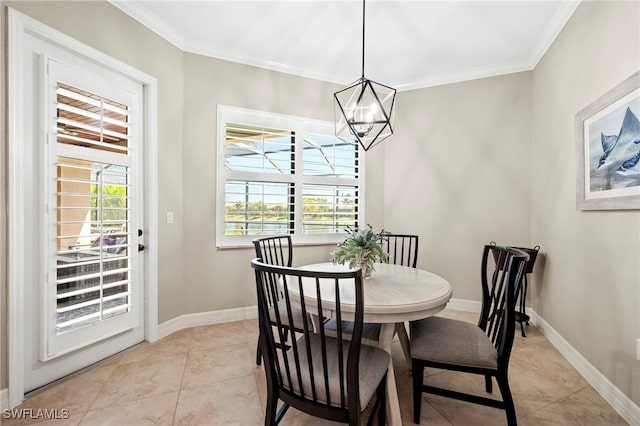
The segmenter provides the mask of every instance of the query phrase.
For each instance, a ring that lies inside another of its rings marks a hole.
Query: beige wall
[[[454,298],[479,300],[477,277],[481,245],[489,241],[527,245],[540,244],[546,255],[535,274],[530,298],[535,310],[636,403],[640,401],[638,363],[633,361],[635,336],[639,335],[640,217],[638,212],[575,212],[573,119],[576,112],[638,69],[638,3],[583,3],[578,10],[535,71],[401,93],[397,99],[396,135],[367,155],[367,222],[397,232],[417,232],[421,238],[419,265],[443,275],[454,285]],[[252,255],[251,249],[215,249],[215,166],[216,104],[224,104],[329,120],[333,118],[331,95],[336,85],[183,53],[106,2],[9,2],[11,6],[159,79],[159,264],[159,321],[163,322],[184,314],[254,305],[251,274],[247,264]],[[295,264],[327,259],[331,246],[296,249]],[[6,387],[6,321],[0,328],[2,336],[2,388]],[[162,223],[167,211],[175,212],[175,225]],[[1,160],[6,148],[6,136],[2,134]],[[1,292],[6,291],[6,275],[3,269]],[[6,243],[3,239],[0,253],[6,253]]]
[[[157,78],[158,82],[158,135],[159,295],[159,323],[184,314],[242,307],[255,305],[252,275],[247,263],[253,257],[250,249],[219,250],[215,248],[215,167],[216,107],[218,103],[319,119],[333,120],[332,94],[339,86],[313,80],[183,53],[106,2],[2,2],[9,6]],[[367,158],[371,184],[367,193],[367,218],[382,225],[384,149],[378,149]],[[296,251],[295,264],[327,260],[333,246],[303,247]],[[6,322],[2,321],[1,381],[0,388],[6,388]],[[175,213],[175,224],[169,225],[164,223],[167,210]],[[6,271],[3,270],[1,291],[6,292]],[[1,146],[6,150],[6,137],[3,133]],[[7,10],[2,7],[2,23]],[[2,251],[7,246],[3,239]]]
[[[167,211],[174,211],[178,217],[182,217],[183,191],[182,175],[183,65],[183,53],[172,45],[106,2],[6,2],[3,3],[144,72],[158,79],[158,168],[159,172],[158,187],[158,198],[159,216],[164,217]],[[159,257],[159,318],[161,322],[180,315],[183,311],[184,281],[182,275],[182,223],[178,221],[172,225],[166,225],[161,221],[159,225],[158,245]]]
[[[216,109],[218,104],[228,105],[324,120],[333,121],[333,93],[341,87],[332,84],[219,60],[187,53],[184,62],[185,79],[184,156],[183,160],[184,186],[184,210],[186,215],[184,223],[184,280],[189,286],[189,291],[185,293],[185,314],[255,305],[255,281],[248,262],[254,257],[254,249],[219,249],[215,248],[216,134]],[[367,153],[366,178],[366,214],[367,220],[382,225],[383,186],[375,184],[384,167],[382,151]],[[329,253],[334,246],[296,247],[293,261],[295,265],[329,260]]]
[[[637,404],[640,404],[640,363],[635,360],[635,340],[640,334],[640,211],[597,211],[583,212],[575,210],[575,153],[574,124],[575,114],[612,88],[640,69],[640,2],[583,2],[537,67],[533,73],[532,162],[532,242],[541,245],[546,254],[545,261],[531,288],[533,308],[595,367]]]
[[[479,271],[481,247],[492,240],[498,243],[529,246],[530,240],[530,156],[531,73],[526,72],[400,93],[398,99],[397,132],[386,145],[385,174],[385,229],[395,232],[416,233],[420,236],[418,266],[440,274],[452,283],[454,298],[480,300]]]
[[[182,213],[182,116],[183,112],[182,85],[183,80],[182,63],[182,52],[108,3],[104,2],[47,2],[2,2],[1,19],[4,26],[6,15],[5,6],[9,6],[157,78],[158,82],[158,123],[159,215],[169,210]],[[165,321],[183,313],[182,242],[182,224],[179,222],[170,226],[160,223],[159,236],[159,303],[160,321]],[[3,338],[0,356],[2,369],[2,388],[6,388],[6,321],[2,321],[1,329]],[[6,268],[2,273],[2,293],[6,292]],[[6,151],[6,135],[2,133],[2,151]],[[2,252],[6,253],[6,241],[3,240]],[[3,55],[7,54],[3,42]],[[2,37],[4,42],[6,34],[3,30]],[[3,77],[2,84],[4,89],[6,81]],[[4,239],[4,228],[1,233]],[[2,262],[7,260],[3,255]],[[2,96],[3,104],[6,98]],[[3,172],[2,179],[6,177]]]

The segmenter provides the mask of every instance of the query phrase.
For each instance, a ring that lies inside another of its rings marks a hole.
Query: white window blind
[[[294,217],[292,213],[294,207],[293,184],[287,183],[251,181],[243,181],[227,180],[225,184],[225,236],[248,235],[252,236],[274,234],[292,234],[294,229]]]
[[[346,227],[358,227],[363,218],[363,163],[356,143],[335,138],[333,123],[223,106],[218,107],[218,130],[217,243],[219,247],[245,245],[258,236],[284,234],[292,235],[295,242],[304,243],[338,242],[342,240]]]
[[[303,166],[305,175],[316,176],[329,176],[345,178],[358,178],[359,174],[358,144],[346,142],[332,135],[309,134],[304,136],[303,155]]]
[[[229,170],[261,173],[290,174],[295,173],[295,133],[290,130],[279,130],[237,123],[226,123],[225,156],[226,166]]]
[[[57,232],[56,329],[61,333],[129,310],[129,296],[128,227],[127,169],[106,164],[59,157],[57,165],[58,170],[57,185]]]
[[[318,234],[341,233],[345,232],[347,228],[358,228],[358,186],[318,185],[303,185],[303,234]]]
[[[91,160],[90,156],[84,157],[57,156],[54,194],[56,202],[56,278],[55,283],[56,315],[55,330],[59,334],[77,329],[129,311],[131,306],[129,243],[132,239],[130,233],[130,173],[127,166],[106,161]],[[87,148],[108,159],[110,155],[128,155],[128,120],[129,112],[125,106],[63,83],[58,83],[56,91],[57,99],[56,138],[59,145],[74,150],[71,146]]]
[[[126,106],[106,99],[63,83],[58,83],[57,92],[57,137],[58,143],[89,147],[114,152],[126,152],[128,148],[128,131],[129,125],[128,120],[129,112]]]

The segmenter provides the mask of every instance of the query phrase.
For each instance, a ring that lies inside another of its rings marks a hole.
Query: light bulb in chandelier
[[[347,120],[351,133],[359,138],[362,138],[368,135],[374,127],[376,109],[372,106],[368,106],[366,107],[360,104],[347,109]]]

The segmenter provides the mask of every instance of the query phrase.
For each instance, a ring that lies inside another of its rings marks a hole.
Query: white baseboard
[[[640,408],[591,364],[555,330],[531,308],[527,307],[526,312],[530,315],[531,321],[550,342],[585,379],[630,425],[640,425]],[[257,306],[248,307],[183,315],[160,324],[158,328],[159,339],[185,328],[255,318],[257,317]],[[480,312],[481,302],[477,301],[460,299],[451,299],[447,305],[448,309],[470,312]],[[6,405],[6,389],[0,392],[0,399],[4,408]]]
[[[537,327],[548,340],[606,401],[631,425],[640,426],[640,407],[621,391],[573,347],[553,328],[531,308],[527,307],[525,311],[530,317],[530,322]],[[446,307],[450,309],[471,312],[480,312],[481,302],[461,299],[451,299]]]
[[[603,398],[631,425],[640,426],[640,407],[621,391],[574,348],[554,329],[542,318],[534,311],[530,311],[531,321],[549,341]]]
[[[8,399],[8,389],[6,388],[0,390],[0,412],[5,410],[9,408]]]
[[[250,307],[237,308],[225,310],[205,312],[192,314],[185,314],[162,323],[158,327],[158,338],[160,339],[180,330],[187,328],[206,325],[222,323],[247,319],[257,318],[257,306],[248,306]]]

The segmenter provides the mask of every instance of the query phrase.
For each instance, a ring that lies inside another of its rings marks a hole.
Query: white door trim
[[[21,403],[24,397],[25,345],[25,327],[21,320],[25,314],[25,271],[27,256],[20,242],[25,232],[24,214],[26,203],[26,189],[20,177],[25,153],[24,136],[22,132],[25,118],[22,113],[25,100],[22,91],[24,86],[22,56],[26,34],[45,40],[138,81],[144,88],[144,166],[145,216],[143,226],[146,252],[143,258],[146,271],[144,284],[145,300],[145,339],[149,341],[158,340],[158,243],[157,186],[158,177],[157,158],[157,79],[115,59],[35,20],[13,9],[8,7],[8,109],[8,186],[8,265],[8,373],[9,406],[13,407]]]

